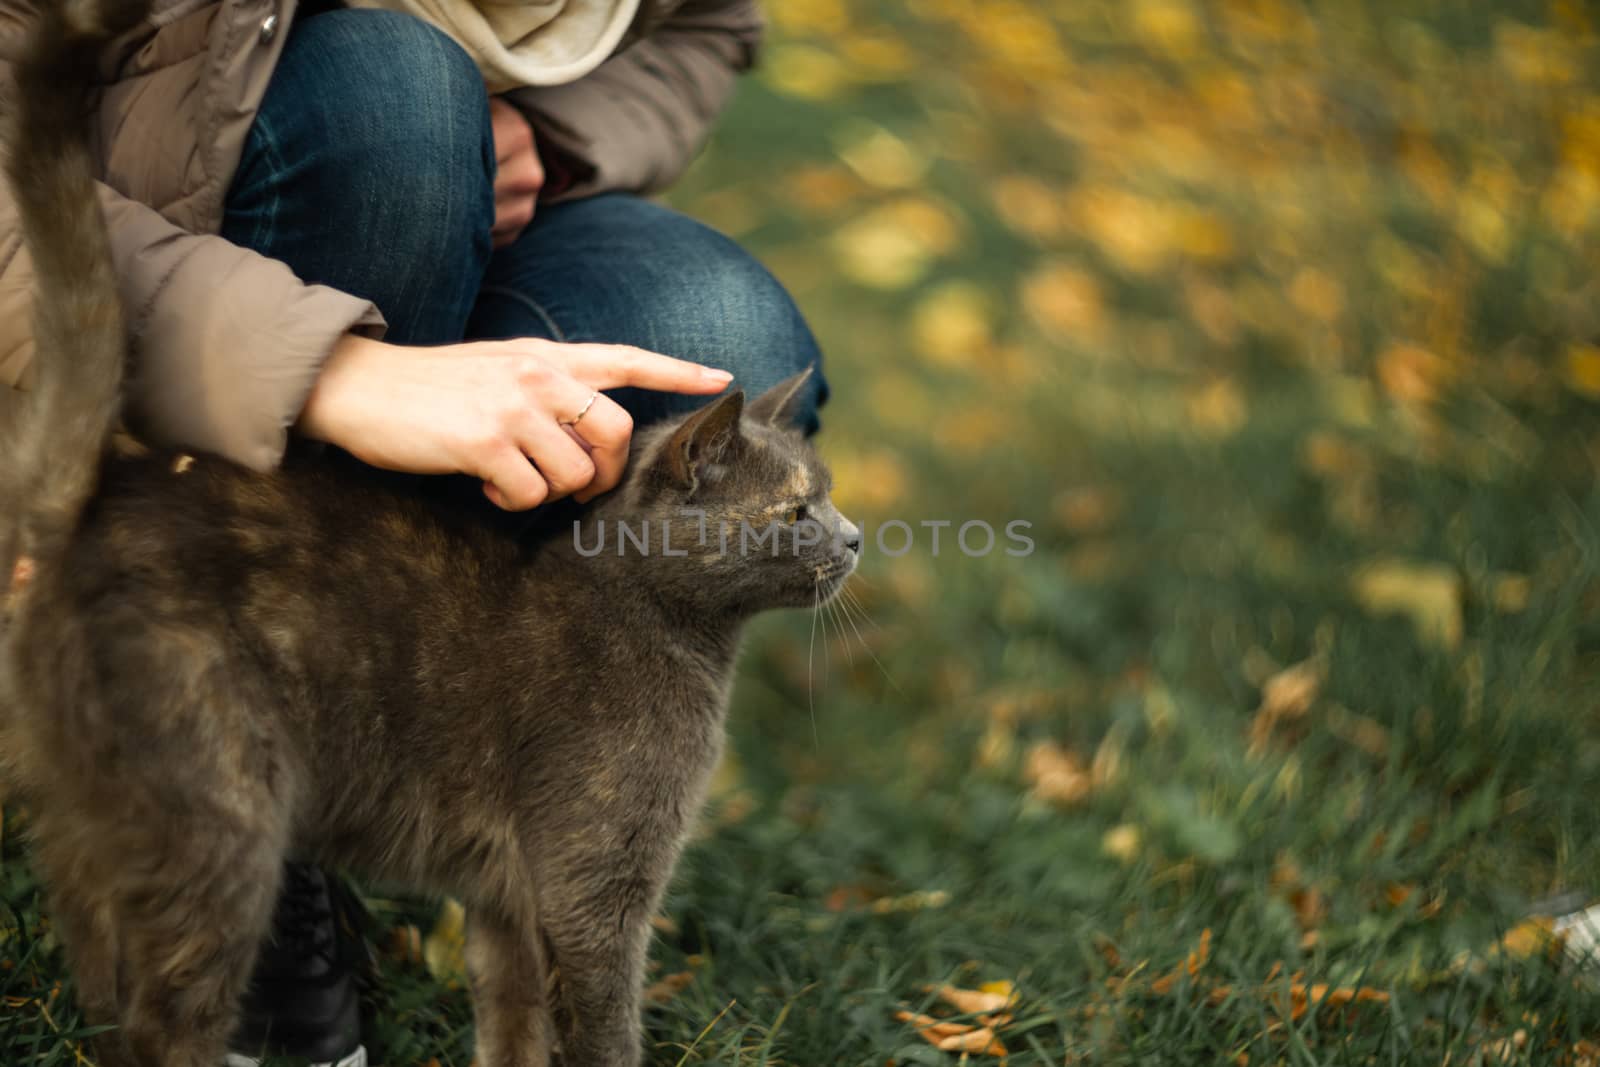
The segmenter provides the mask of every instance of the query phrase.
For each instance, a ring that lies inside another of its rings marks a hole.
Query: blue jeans
[[[789,295],[757,261],[725,236],[665,207],[633,196],[613,194],[539,207],[531,225],[507,248],[491,250],[495,158],[486,93],[479,73],[464,51],[445,35],[412,16],[376,10],[331,10],[301,19],[294,27],[255,121],[226,203],[223,236],[286,264],[302,278],[372,300],[388,320],[388,341],[421,345],[518,337],[629,344],[727,369],[751,396],[821,359],[815,340]],[[620,389],[611,393],[641,424],[703,404],[705,399]],[[818,374],[802,419],[812,432],[827,388]]]

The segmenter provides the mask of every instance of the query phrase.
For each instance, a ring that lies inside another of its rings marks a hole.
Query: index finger
[[[568,374],[593,389],[602,390],[627,386],[685,394],[705,394],[721,392],[732,380],[732,375],[726,371],[629,346],[593,344],[566,344],[550,354],[561,360]]]

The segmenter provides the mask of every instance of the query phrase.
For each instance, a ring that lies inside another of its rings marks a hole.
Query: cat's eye
[[[787,524],[794,525],[804,521],[808,516],[806,506],[802,505],[790,509],[785,513],[784,520]]]

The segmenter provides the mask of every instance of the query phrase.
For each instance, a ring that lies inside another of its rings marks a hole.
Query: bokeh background
[[[1226,0],[771,0],[771,44],[704,157],[670,200],[748,244],[790,286],[824,342],[835,392],[821,440],[845,511],[861,520],[1031,522],[1032,555],[970,558],[923,527],[903,557],[869,550],[850,602],[833,612],[768,620],[749,643],[716,798],[661,919],[648,1037],[652,1064],[1025,1064],[1600,1063],[1600,971],[1573,916],[1600,899],[1600,346],[1600,50],[1595,9],[1585,4]],[[432,904],[371,897],[380,971],[373,1049],[385,1063],[467,1064],[469,1017]],[[71,1022],[49,1016],[54,953],[31,908],[27,871],[12,861],[3,875],[16,915],[2,978],[14,1049],[34,1033],[37,1062],[71,1062]]]

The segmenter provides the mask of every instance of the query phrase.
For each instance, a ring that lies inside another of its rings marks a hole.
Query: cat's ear
[[[665,448],[663,456],[667,469],[676,483],[691,490],[696,487],[711,468],[724,462],[740,439],[739,425],[745,404],[745,396],[742,390],[736,390],[719,398],[693,414],[673,433]]]
[[[796,428],[797,416],[806,395],[807,387],[814,372],[814,366],[809,366],[804,370],[782,381],[763,393],[750,403],[748,413],[753,421],[781,428]]]

